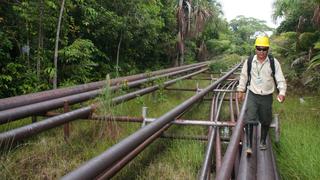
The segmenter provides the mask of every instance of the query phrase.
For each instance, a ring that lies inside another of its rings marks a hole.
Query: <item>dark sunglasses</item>
[[[256,47],[256,50],[259,51],[268,51],[269,48],[261,47]]]

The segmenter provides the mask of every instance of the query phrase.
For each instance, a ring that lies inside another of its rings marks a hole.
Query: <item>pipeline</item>
[[[196,102],[202,98],[209,92],[213,90],[219,83],[225,79],[241,65],[239,64],[231,70],[231,71],[220,78],[220,79],[201,91],[197,94],[184,102],[167,113],[162,116],[152,123],[151,123],[137,131],[109,149],[100,155],[90,160],[75,170],[64,176],[62,179],[90,179],[94,178],[100,174],[105,170],[111,168],[114,164],[120,160],[129,153],[160,129],[170,122],[176,117]]]
[[[239,115],[236,127],[234,129],[234,133],[233,131],[231,139],[224,156],[222,162],[220,169],[218,170],[218,174],[216,175],[216,179],[219,180],[231,179],[232,168],[235,161],[236,155],[236,154],[238,151],[238,146],[240,141],[240,137],[243,127],[244,116],[247,102],[248,94],[247,92],[246,95],[246,96],[241,109],[240,115]]]
[[[4,110],[18,107],[36,103],[49,100],[63,97],[90,91],[101,88],[105,86],[106,82],[105,80],[101,81],[95,82],[75,86],[66,88],[61,88],[53,90],[49,90],[35,93],[18,96],[0,99],[0,111]],[[149,73],[143,73],[135,75],[117,78],[112,80],[110,85],[114,85],[119,84],[124,81],[129,82],[146,78],[153,76],[159,75],[176,71],[196,66],[201,65],[207,64],[207,62],[198,63],[194,64],[171,68],[156,71]]]
[[[99,104],[95,104],[90,106],[82,108],[66,113],[38,122],[25,126],[5,132],[0,134],[0,145],[6,143],[11,143],[41,132],[55,127],[74,120],[78,118],[87,118],[98,105]],[[116,105],[117,104],[127,101],[134,98],[154,91],[158,89],[160,85],[156,85],[151,87],[146,88],[121,96],[112,99],[112,104]],[[202,70],[171,80],[164,83],[164,86],[168,86],[180,80],[188,78],[203,72],[208,69],[202,69]]]
[[[113,166],[105,172],[100,175],[99,176],[97,179],[98,180],[110,179],[111,178],[119,171],[129,162],[134,158],[141,152],[150,144],[161,135],[164,131],[170,127],[170,124],[167,124],[162,128],[150,137],[144,142],[137,147],[137,148],[132,151],[127,155],[119,161]]]
[[[236,104],[236,108],[238,106],[239,108],[238,100],[236,96],[235,95],[235,99],[233,99],[233,92],[231,92],[230,95],[231,96],[229,100],[230,100],[229,106],[231,118],[231,122],[235,122],[235,116],[238,117],[239,115],[239,110],[236,111],[238,111],[235,115],[234,113],[233,100]],[[240,157],[239,153],[237,153],[235,159],[234,167],[234,171],[235,177],[237,177],[239,172],[239,167]],[[235,87],[238,83],[239,82],[235,81],[232,87],[232,89],[235,89]],[[221,164],[220,162],[218,170],[220,168]],[[222,157],[220,160],[221,161]],[[232,130],[233,132],[233,129]],[[221,154],[220,155],[221,157]]]
[[[219,169],[220,169],[222,162],[221,144],[220,134],[219,127],[217,127],[217,132],[215,148],[216,152],[215,151],[216,157],[216,172],[217,174]],[[226,92],[231,88],[231,90],[229,96],[229,104],[230,114],[231,123],[234,123],[234,118],[231,109],[233,108],[231,107],[230,107],[232,104],[232,92],[234,88],[236,83],[238,82],[234,81],[231,81],[229,85],[227,87],[226,91],[225,91],[220,99],[220,103],[218,111],[220,112],[221,105],[225,96]],[[216,117],[215,122],[218,122],[218,117]],[[223,128],[227,128],[229,127],[225,127]],[[215,102],[218,103],[218,102],[219,101]],[[220,96],[220,93],[219,94]]]
[[[147,139],[132,151],[124,157],[113,166],[109,169],[107,170],[103,173],[98,176],[99,177],[95,179],[100,180],[109,179],[111,178],[118,172],[127,164],[133,159],[141,152],[150,144],[156,139],[162,135],[164,131],[166,131],[171,125],[172,124],[167,124],[162,128]],[[186,111],[182,112],[177,118],[180,118]]]
[[[88,100],[93,98],[100,94],[103,90],[102,89],[98,89],[98,90],[89,91],[87,92],[55,99],[37,103],[29,105],[17,107],[18,108],[8,109],[4,111],[0,111],[0,125],[3,124],[16,120],[27,117],[31,115],[43,113],[50,110],[58,108],[63,107],[64,103],[66,102],[70,105]],[[141,84],[160,78],[169,76],[173,76],[178,74],[183,73],[201,68],[207,65],[199,65],[201,66],[197,66],[178,71],[165,74],[146,79],[139,80],[128,83],[128,87],[135,87]],[[116,86],[109,87],[111,91],[115,91],[121,87],[117,84]]]
[[[254,180],[256,179],[257,163],[257,129],[255,126],[253,131],[252,148],[252,154],[248,157],[245,151],[246,149],[246,145],[245,147],[246,141],[248,139],[244,138],[242,152],[241,151],[241,156],[237,178],[235,179],[240,180]]]
[[[201,171],[199,178],[197,178],[203,180],[207,179],[210,179],[211,163],[212,159],[212,155],[214,143],[216,136],[219,136],[219,128],[215,127],[210,127],[208,137],[209,137],[205,155],[205,157],[200,173]],[[218,121],[221,108],[224,96],[222,99],[221,97],[219,105],[218,102],[220,97],[220,93],[222,92],[218,92],[217,96],[214,96],[212,99],[210,115],[210,121],[215,122],[217,123]],[[223,88],[228,85],[226,84],[221,88]]]
[[[268,148],[265,150],[264,151],[258,150],[257,155],[257,177],[259,177],[259,180],[275,180],[276,178],[275,169],[273,165],[272,154],[272,145],[268,134],[267,139],[267,144]],[[261,128],[258,128],[258,144],[260,144],[260,136]]]
[[[200,171],[200,175],[198,179],[209,179],[210,173],[207,172],[210,171],[211,167],[212,156],[211,154],[213,147],[214,139],[216,135],[217,128],[215,127],[210,127],[209,129],[208,138],[208,142],[206,150],[204,162],[203,161],[202,167]],[[210,115],[210,117],[209,118],[211,122],[213,121],[215,116],[216,116],[215,105],[216,107],[215,100],[216,96],[213,96],[211,104]]]

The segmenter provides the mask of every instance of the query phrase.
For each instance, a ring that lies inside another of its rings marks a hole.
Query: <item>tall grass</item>
[[[281,132],[281,136],[279,145],[275,147],[276,156],[279,170],[282,179],[286,179],[290,180],[295,179],[320,179],[320,155],[319,151],[320,145],[319,131],[320,127],[320,97],[306,97],[304,103],[300,103],[299,97],[292,96],[287,98],[286,102],[283,104],[275,103],[275,112],[280,112]]]
[[[17,144],[0,150],[0,179],[57,179],[73,170],[86,161],[102,153],[111,146],[133,133],[142,126],[138,123],[126,123],[99,121],[81,120],[77,120],[70,123],[70,136],[67,142],[63,139],[63,127],[58,127],[29,138]],[[148,117],[152,117],[156,118],[162,115],[194,94],[194,92],[189,92],[183,93],[179,92],[162,90],[153,94],[142,96],[123,104],[113,107],[110,103],[110,99],[116,95],[124,93],[126,89],[119,91],[114,94],[109,91],[107,86],[105,90],[100,98],[103,102],[98,111],[99,115],[118,115],[141,116],[141,110],[143,106],[148,106]],[[148,177],[148,174],[143,173],[145,168],[150,166],[158,158],[162,157],[160,154],[170,152],[168,147],[175,146],[173,141],[158,140],[149,147],[142,153],[118,175],[119,179],[127,178],[132,179]],[[2,132],[31,122],[29,118],[22,122],[18,121],[12,124],[1,126]],[[181,82],[176,86],[195,87],[196,83],[192,79],[185,82]],[[176,129],[180,131],[178,127],[172,127],[172,133]],[[185,173],[190,173],[190,168],[186,168]],[[204,81],[199,84],[204,88]],[[184,149],[181,144],[177,146]],[[192,173],[196,173],[195,169]],[[195,175],[187,175],[191,177]]]

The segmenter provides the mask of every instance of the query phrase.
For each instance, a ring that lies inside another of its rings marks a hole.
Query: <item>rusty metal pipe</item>
[[[203,141],[207,141],[208,139],[208,137],[206,136],[201,136],[197,135],[199,136],[182,135],[176,135],[168,134],[164,134],[160,136],[162,137],[160,138],[171,139],[187,140],[194,140]]]
[[[216,167],[216,174],[219,169],[220,169],[222,161],[221,145],[220,132],[219,127],[217,127],[217,131],[215,147]],[[226,92],[225,91],[220,99],[219,107],[218,111],[220,112],[220,110],[226,94]],[[229,90],[230,88],[233,89],[233,86],[234,82],[232,81],[229,83],[225,85],[227,85],[226,89]],[[219,122],[219,118],[220,117],[216,116],[215,122]],[[231,96],[229,96],[230,101],[232,101]],[[220,97],[220,92],[218,94]],[[216,103],[218,103],[217,101]],[[232,117],[230,118],[232,119]],[[230,121],[232,122],[232,120]]]
[[[200,175],[198,179],[210,179],[210,173],[207,172],[209,172],[211,168],[212,156],[213,147],[214,139],[216,135],[216,127],[209,127],[208,140],[205,156],[205,158],[200,171]],[[215,94],[212,99],[210,111],[210,118],[209,116],[210,122],[213,122],[214,119],[217,114],[216,110],[215,106],[216,108],[215,98],[216,100]]]
[[[90,117],[90,120],[108,121],[127,122],[139,122],[139,123],[143,122],[144,118],[142,117],[137,117],[121,116],[94,116]]]
[[[111,178],[118,172],[129,162],[133,159],[141,152],[150,144],[156,139],[166,130],[170,127],[170,124],[167,124],[162,128],[151,136],[136,148],[123,158],[119,161],[113,166],[104,173],[103,173],[96,179],[98,180],[109,179]]]
[[[218,127],[211,128],[210,126],[208,138],[209,136],[209,138],[207,147],[205,155],[205,159],[202,166],[199,178],[198,179],[204,180],[211,176],[210,175],[210,170],[212,158],[212,156],[214,141],[217,135],[220,138],[219,132],[217,131]],[[228,83],[223,86],[221,91],[215,91],[216,89],[213,91],[218,92],[217,96],[212,99],[210,115],[210,121],[217,123],[219,118],[220,112],[225,94],[232,84],[233,83]],[[216,147],[221,148],[221,145],[216,143]],[[219,150],[216,150],[216,155],[218,154],[219,156]],[[216,162],[217,164],[221,164],[221,162]],[[219,158],[217,159],[221,159],[221,153]],[[223,92],[222,94],[221,96],[221,92]],[[220,144],[220,140],[219,138],[219,142]]]
[[[75,86],[66,88],[61,88],[53,90],[49,90],[30,94],[0,99],[0,111],[17,107],[36,103],[49,100],[81,93],[101,88],[107,84],[105,80],[101,81],[95,82]],[[111,85],[115,85],[123,82],[124,81],[128,82],[146,78],[148,78],[150,75],[153,76],[159,75],[183,69],[200,65],[207,64],[207,61],[202,63],[198,63],[179,67],[170,68],[162,70],[155,71],[150,73],[143,73],[135,75],[117,78],[111,80]]]
[[[81,114],[81,117],[85,117],[87,118],[90,114],[98,105],[93,105],[86,107],[75,110],[68,113],[62,114],[30,125],[25,126],[5,132],[0,134],[0,145],[4,142],[11,141],[9,142],[17,141],[21,139],[41,132],[46,130],[63,124],[69,121],[76,120],[74,119],[79,118],[73,114],[72,119],[70,119],[70,113],[72,112],[76,114]],[[144,89],[134,92],[118,97],[112,99],[112,103],[114,104],[118,104],[131,99],[138,96],[139,95],[145,94],[152,91],[149,90],[152,89],[156,90],[160,86],[158,85],[157,85],[150,88],[145,88],[146,90],[145,92]],[[173,80],[168,81],[163,85],[169,85],[184,78],[187,78],[196,74],[203,72],[205,69],[201,70],[193,73]],[[88,114],[84,114],[85,111]]]
[[[246,96],[243,105],[241,109],[240,115],[238,118],[237,124],[234,129],[231,139],[224,156],[222,161],[221,168],[220,168],[216,177],[217,180],[222,180],[229,179],[231,178],[232,168],[235,161],[236,153],[238,153],[238,147],[240,140],[241,132],[243,128],[243,124],[245,111],[247,101],[248,93],[246,93]]]
[[[77,103],[96,97],[96,95],[100,93],[101,90],[96,90],[92,91],[79,94],[61,98],[51,100],[33,104],[24,106],[22,106],[12,109],[5,110],[0,112],[0,125],[3,124],[23,118],[36,114],[40,114],[50,110],[62,107],[65,101],[68,101],[70,105]]]
[[[240,114],[235,114],[234,111],[234,105],[233,107],[234,103],[232,102],[236,102],[235,99],[236,99],[236,96],[234,96],[234,93],[230,93],[229,106],[230,110],[231,122],[235,122],[235,116],[238,117],[239,115]],[[241,154],[237,153],[236,154],[234,165],[234,171],[235,177],[237,177],[239,172],[240,155]],[[233,86],[232,84],[232,89],[235,89],[235,87],[238,83],[238,81],[234,81]],[[235,97],[234,99],[233,97],[234,97]],[[221,164],[220,165],[221,167]]]
[[[202,167],[200,173],[199,180],[206,180],[209,175],[211,165],[213,148],[214,146],[214,141],[216,134],[216,127],[213,127],[210,131],[209,135],[208,142],[206,150],[204,162],[203,161]]]
[[[274,152],[272,150],[272,146],[270,146],[271,150],[272,162],[274,170],[275,178],[275,180],[280,180],[281,179],[278,171],[275,157]],[[271,142],[270,143],[271,145]]]
[[[70,105],[88,100],[93,98],[100,94],[103,90],[101,89],[97,89],[99,90],[95,90],[87,92],[69,96],[42,102],[10,109],[4,111],[0,111],[0,125],[3,124],[35,114],[43,113],[50,110],[58,108],[63,107],[65,101],[67,101]],[[182,70],[161,75],[146,79],[139,80],[132,82],[128,83],[128,87],[134,87],[146,82],[152,81],[159,78],[170,76],[173,76],[182,73],[195,70],[199,68],[201,68],[205,65],[201,65],[199,66],[193,67]],[[118,85],[110,87],[110,91],[114,91],[120,88],[120,86]],[[177,82],[175,80],[171,80],[173,81],[167,84],[173,84],[173,82]],[[149,91],[155,90],[154,88],[150,88]],[[201,71],[202,72],[205,70]]]
[[[0,146],[4,145],[11,144],[16,141],[30,136],[39,133],[43,131],[72,121],[76,119],[83,118],[87,118],[87,116],[91,113],[92,109],[91,105],[87,107],[68,112],[61,115],[50,118],[47,119],[42,121],[36,122],[32,124],[15,129],[6,132],[0,133]]]
[[[273,165],[272,154],[272,145],[268,134],[267,139],[267,144],[268,148],[265,150],[264,151],[258,150],[257,155],[257,177],[259,177],[259,180],[275,180],[276,178],[275,170]],[[260,129],[259,127],[258,138],[258,144],[260,144]]]
[[[195,92],[199,90],[195,88],[165,88],[165,90],[178,91],[191,91]]]
[[[187,100],[167,113],[162,116],[155,121],[142,128],[113,146],[103,153],[96,157],[90,160],[75,170],[61,178],[65,180],[74,179],[91,179],[95,177],[101,173],[106,169],[111,168],[116,162],[120,160],[129,153],[160,129],[173,120],[192,105],[196,102],[202,99],[206,94],[214,89],[219,83],[225,79],[234,71],[238,68],[240,64],[238,64],[228,73],[221,77],[221,79],[215,82],[197,94]]]
[[[220,170],[222,159],[221,146],[221,142],[220,131],[219,133],[220,129],[221,128],[217,127],[217,132],[215,144],[215,153],[216,169],[216,174],[219,168]]]
[[[236,178],[238,180],[254,180],[256,179],[257,163],[257,129],[258,128],[254,127],[253,132],[253,138],[254,136],[252,143],[252,154],[248,157],[245,151],[246,151],[246,147],[245,145],[242,147],[242,151],[240,161],[239,167],[238,174]],[[243,144],[247,144],[246,143],[246,138],[244,138]]]
[[[224,127],[233,127],[237,124],[236,123],[232,122],[222,122],[218,121],[218,122],[211,121],[207,121],[191,120],[183,120],[177,119],[179,120],[174,120],[169,123],[180,125],[190,125],[207,126]],[[153,122],[157,119],[151,119],[147,118],[146,121],[147,122]]]
[[[129,100],[137,97],[154,91],[158,89],[159,89],[160,85],[156,85],[154,86],[148,87],[140,90],[134,91],[136,92],[129,93],[125,95],[118,97],[115,98],[111,101],[116,104],[123,102],[121,101],[127,101]],[[168,81],[163,84],[164,87],[171,85],[175,83],[180,80],[188,78],[203,72],[208,69],[206,68],[201,70],[184,76],[171,80]]]
[[[229,102],[230,104],[229,105],[231,120],[233,122],[235,122],[235,117],[234,113],[233,100],[234,100],[233,97],[234,93],[230,93]],[[232,87],[232,89],[235,89],[235,85],[237,84],[237,81],[234,81]]]
[[[157,138],[161,136],[165,130],[166,131],[171,125],[172,124],[167,124],[157,132],[150,137],[127,155],[119,161],[113,166],[109,169],[105,171],[105,172],[101,174],[96,178],[94,179],[100,180],[113,178],[112,177],[118,172],[127,164],[133,159],[141,152],[150,144]],[[183,111],[178,117],[181,117],[184,113]]]
[[[221,128],[217,127],[217,133],[215,146],[216,168],[216,173],[217,173],[221,166],[222,162],[221,144],[220,133],[220,129]],[[227,89],[232,89],[235,87],[232,85],[236,83],[232,82],[231,81],[230,85],[228,85]],[[222,97],[220,99],[220,103],[222,103],[224,99],[225,93],[224,93]],[[232,98],[231,94],[233,93],[230,93],[229,100],[230,98],[230,102],[232,102]],[[235,122],[233,121],[232,120],[232,114],[231,116],[231,122]],[[218,122],[218,119],[216,119],[216,122]]]
[[[218,122],[203,120],[191,120],[181,119],[177,119],[170,122],[171,124],[180,125],[190,125],[207,126],[226,127],[233,127],[237,124],[234,122],[226,122],[218,121]],[[96,116],[94,117],[90,117],[90,119],[95,120],[104,120],[111,121],[130,122],[143,122],[143,118],[137,117],[126,117],[128,116],[112,117],[106,116],[104,117]],[[151,118],[147,118],[146,117],[145,122],[153,122],[157,119]]]

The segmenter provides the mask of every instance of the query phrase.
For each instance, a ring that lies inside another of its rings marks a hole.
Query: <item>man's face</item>
[[[256,51],[255,49],[257,56],[257,58],[258,60],[262,60],[266,59],[268,53],[269,47],[260,46],[256,46]]]

